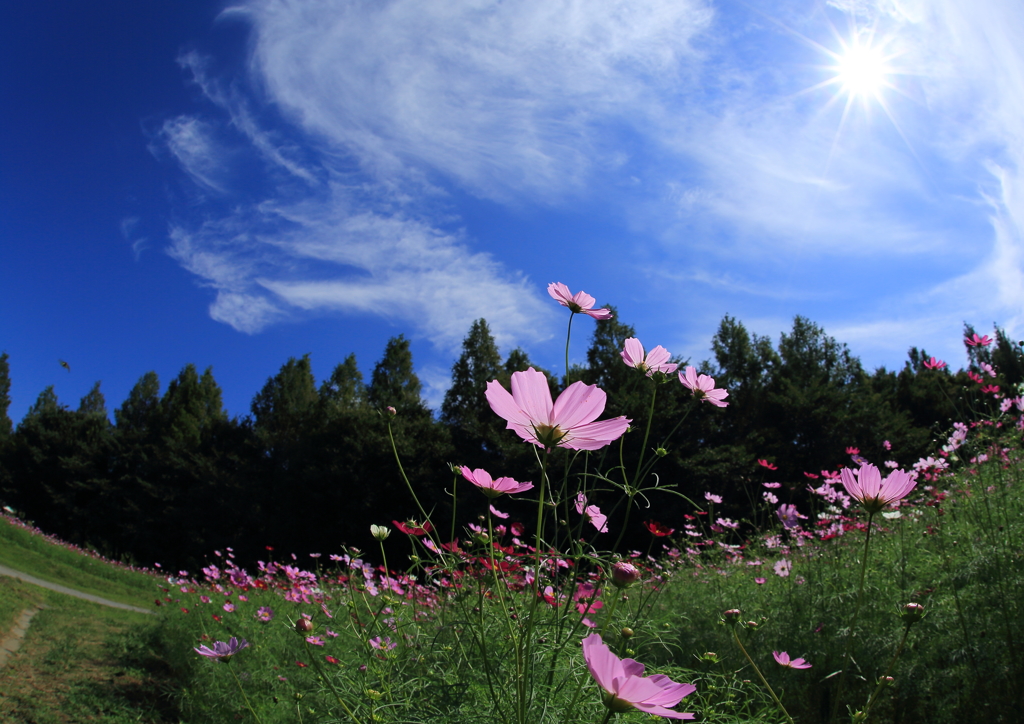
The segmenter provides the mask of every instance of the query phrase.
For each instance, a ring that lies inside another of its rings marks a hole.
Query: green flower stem
[[[230,665],[230,660],[226,661],[226,662],[231,673],[247,707],[252,714],[255,720],[258,724],[262,724],[261,719],[255,711],[250,703],[240,682],[232,667]]]
[[[657,389],[656,381],[653,387],[644,437],[634,479],[632,485],[627,482],[627,497],[625,515],[619,534],[612,550],[617,550],[627,529],[632,507],[633,499],[641,484],[641,472],[643,468],[643,462],[653,421]],[[623,474],[625,477],[625,470],[623,466]]]
[[[876,686],[863,711],[863,715],[862,724],[866,724],[871,709],[874,703],[881,691],[886,685],[885,680],[890,674],[896,662],[900,656],[903,650],[908,637],[911,625],[906,624],[903,635],[895,653],[889,663],[883,675]]]
[[[750,656],[740,640],[738,633],[738,627],[733,623],[732,628],[735,642],[740,649],[744,656],[750,664],[761,681],[780,710],[788,720],[790,724],[794,724],[794,721],[762,674],[760,670]]]
[[[846,678],[856,624],[862,604],[869,548],[874,511],[869,511],[859,584],[857,599],[854,612],[851,620],[844,654],[842,662],[842,668],[829,721],[835,723],[838,713],[841,696]]]
[[[575,316],[575,312],[570,310],[570,316],[568,324],[565,354],[566,383],[568,383],[569,369],[569,353],[571,334],[571,329],[573,317]]]
[[[319,677],[328,686],[338,702],[353,721],[359,723],[360,721],[341,696],[332,682],[325,672],[317,654],[310,649],[310,644],[304,640],[304,644],[308,655],[312,661]]]
[[[616,588],[615,592],[616,594],[611,603],[609,610],[605,616],[605,621],[599,633],[603,640],[608,626],[612,623],[617,606],[622,597],[620,590]]]
[[[429,522],[429,516],[424,509],[407,476],[401,461],[397,448],[394,437],[390,418],[388,418],[387,426],[390,444],[398,466],[401,475],[425,522]],[[428,531],[426,535],[433,540],[432,533]],[[435,544],[439,545],[439,541],[434,541]]]
[[[527,616],[526,627],[516,645],[517,667],[517,679],[516,683],[518,696],[517,711],[519,724],[526,724],[528,716],[526,708],[528,698],[526,694],[528,670],[525,663],[531,660],[534,624],[537,618],[536,612],[540,598],[539,592],[543,557],[542,549],[544,514],[548,485],[547,464],[550,450],[545,447],[543,459],[534,447],[535,454],[541,467],[540,487],[538,500],[535,539],[536,562],[534,574],[533,595]]]
[[[611,709],[609,707],[608,712],[602,721],[601,724],[607,724],[611,719],[615,712]]]

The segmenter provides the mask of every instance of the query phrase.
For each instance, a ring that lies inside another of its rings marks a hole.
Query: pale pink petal
[[[695,368],[691,366],[687,366],[684,372],[679,373],[680,382],[689,389],[694,390],[698,389],[698,380]]]
[[[548,292],[550,296],[564,305],[568,305],[566,304],[573,299],[570,291],[566,285],[562,283],[551,283],[548,287]]]
[[[509,422],[509,430],[513,424],[521,426],[528,426],[532,423],[530,417],[522,410],[513,397],[500,383],[495,380],[487,383],[485,396],[491,408],[496,414]]]
[[[642,345],[638,339],[632,337],[625,340],[624,344],[624,348],[621,355],[626,364],[632,367],[637,367],[645,361],[644,354],[644,350]]]
[[[606,446],[623,435],[631,423],[630,419],[621,416],[616,418],[594,422],[573,428],[562,442],[562,446],[578,450],[596,450]]]
[[[588,385],[578,380],[561,393],[555,402],[549,418],[552,424],[556,425],[563,430],[568,430],[577,426],[593,422],[604,410],[607,398],[606,393],[595,385]]]
[[[517,405],[525,414],[527,418],[526,423],[543,424],[551,424],[552,404],[550,390],[545,376],[531,367],[525,371],[513,373],[511,379],[512,397]],[[517,418],[516,423],[523,424]]]

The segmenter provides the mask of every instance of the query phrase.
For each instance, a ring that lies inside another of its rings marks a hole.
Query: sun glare
[[[855,43],[845,49],[844,53],[839,56],[836,66],[836,81],[841,84],[843,90],[851,95],[863,98],[872,97],[877,98],[887,84],[887,77],[890,71],[887,65],[885,56],[880,48],[865,44]]]

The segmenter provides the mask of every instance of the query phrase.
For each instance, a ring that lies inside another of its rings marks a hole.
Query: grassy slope
[[[60,724],[90,721],[166,724],[180,721],[173,703],[174,677],[159,651],[157,617],[105,607],[0,575],[0,636],[6,635],[24,609],[40,605],[47,607],[34,616],[22,645],[0,672],[0,721],[16,724]],[[24,573],[123,603],[152,608],[154,598],[161,594],[159,577],[122,568],[56,544],[0,518],[0,563]]]
[[[122,603],[151,608],[159,592],[160,578],[113,565],[82,553],[50,542],[41,536],[13,524],[5,518],[0,517],[0,564],[39,578]],[[10,618],[11,599],[24,595],[9,592],[12,579],[0,578],[0,630],[4,630]]]

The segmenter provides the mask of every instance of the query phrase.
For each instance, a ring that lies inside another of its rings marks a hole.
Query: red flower
[[[653,535],[657,537],[663,537],[671,535],[675,530],[659,522],[653,520],[649,520],[643,524],[649,531]]]
[[[777,466],[769,462],[765,459],[757,459],[758,464],[770,470],[777,470]]]
[[[806,472],[802,473],[807,477],[811,479],[818,479],[820,476],[816,474]]]
[[[422,536],[432,531],[433,529],[430,523],[426,521],[421,527],[413,521],[409,521],[408,524],[393,520],[393,524],[402,532],[409,535]]]
[[[335,657],[330,655],[325,655],[325,659],[328,663],[335,664],[341,664],[340,660]]]
[[[859,448],[850,446],[852,447],[846,447],[846,454],[851,455],[859,455],[860,451]]]
[[[308,666],[309,665],[300,661],[295,662],[297,666],[303,668],[307,668]]]
[[[993,340],[986,335],[980,337],[975,333],[970,337],[965,338],[965,344],[972,347],[977,346],[988,346]]]

